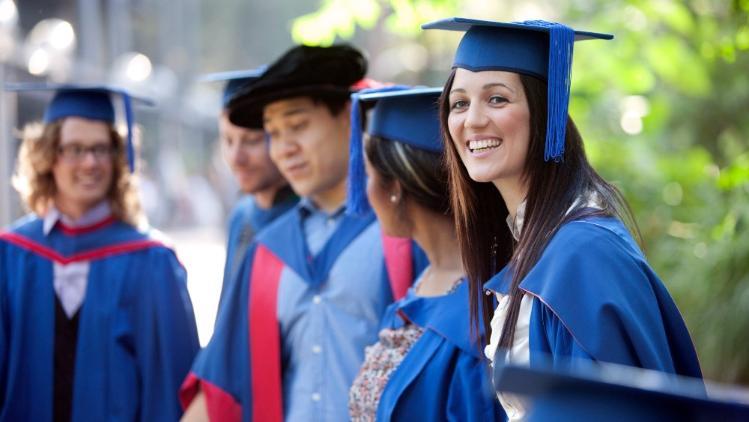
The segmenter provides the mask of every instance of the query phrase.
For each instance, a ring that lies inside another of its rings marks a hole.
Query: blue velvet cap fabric
[[[46,124],[68,117],[80,117],[115,124],[115,112],[112,100],[113,94],[122,98],[127,128],[127,143],[128,161],[131,172],[135,170],[134,151],[132,143],[132,127],[134,120],[132,105],[133,99],[148,105],[153,105],[153,101],[147,98],[132,95],[123,88],[107,85],[65,84],[33,83],[10,83],[5,85],[5,90],[21,92],[30,91],[53,91],[55,95],[46,108],[42,121]]]
[[[442,152],[442,141],[440,135],[438,113],[438,100],[443,88],[417,88],[399,91],[379,92],[369,92],[358,95],[359,100],[363,103],[375,103],[370,118],[367,132],[371,135],[407,144],[414,147],[434,152]]]
[[[351,123],[347,209],[349,213],[361,215],[368,214],[371,210],[366,193],[366,177],[364,165],[363,127],[362,120],[365,110],[372,108],[367,131],[370,135],[391,141],[399,142],[417,148],[439,154],[443,150],[440,130],[438,100],[443,88],[416,88],[405,86],[386,86],[378,89],[368,89],[352,94]]]
[[[529,410],[524,419],[532,422],[553,420],[558,421],[604,420],[609,421],[654,421],[677,420],[704,421],[711,420],[749,420],[749,402],[746,390],[725,386],[714,386],[706,389],[702,379],[679,376],[674,374],[607,363],[571,359],[567,361],[558,357],[539,358],[529,366],[514,365],[503,360],[505,352],[500,350],[495,358],[494,383],[498,392],[523,395]]]
[[[267,66],[261,66],[254,69],[219,72],[208,74],[200,78],[201,81],[210,82],[226,82],[222,95],[222,107],[227,108],[231,99],[239,92],[261,77]]]
[[[437,21],[422,25],[422,29],[435,29],[461,31],[465,33],[456,51],[453,68],[461,68],[474,72],[495,70],[514,72],[533,76],[547,82],[548,92],[547,133],[544,160],[563,161],[564,143],[567,122],[570,87],[570,76],[574,41],[589,39],[612,39],[613,35],[607,34],[574,30],[562,24],[538,20],[508,23],[455,17]]]

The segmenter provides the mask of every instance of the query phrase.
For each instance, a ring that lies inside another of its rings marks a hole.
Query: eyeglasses
[[[110,159],[115,149],[110,145],[100,144],[88,147],[77,144],[67,144],[58,146],[58,154],[64,159],[70,161],[82,161],[90,152],[96,160]]]

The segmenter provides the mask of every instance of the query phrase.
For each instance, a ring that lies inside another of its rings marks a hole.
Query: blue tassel
[[[366,192],[366,176],[364,158],[363,136],[365,129],[363,126],[364,111],[361,105],[360,95],[372,93],[378,93],[410,89],[411,87],[400,85],[392,85],[378,88],[365,89],[351,95],[350,142],[349,170],[348,179],[347,213],[351,215],[365,215],[372,211]]]
[[[549,48],[547,128],[544,161],[552,160],[558,162],[563,160],[571,81],[571,70],[574,39],[574,30],[561,24],[551,24],[549,28],[550,43]]]
[[[130,172],[134,174],[135,168],[135,154],[133,142],[133,119],[132,102],[130,96],[124,92],[120,93],[123,99],[127,130],[127,146],[126,144],[127,152],[128,164]]]
[[[538,20],[531,20],[519,23],[530,26],[548,28],[549,36],[549,50],[547,84],[547,131],[546,135],[544,160],[559,162],[563,160],[565,137],[568,114],[571,81],[570,77],[575,34],[574,30],[562,24]]]
[[[359,97],[359,93],[353,93],[351,97],[350,146],[348,185],[348,196],[347,213],[355,215],[362,215],[371,211],[371,207],[368,201],[366,193],[366,176],[364,167],[363,146],[363,114]]]

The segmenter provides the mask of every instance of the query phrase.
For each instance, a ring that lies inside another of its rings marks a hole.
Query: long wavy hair
[[[619,190],[604,180],[590,165],[585,154],[582,138],[573,121],[568,117],[563,161],[544,161],[547,113],[547,83],[535,77],[519,74],[528,103],[530,115],[530,140],[523,175],[528,187],[523,228],[516,242],[506,223],[508,208],[493,183],[480,183],[472,180],[462,162],[449,132],[447,122],[450,110],[448,97],[456,74],[453,70],[446,83],[440,101],[440,123],[446,146],[446,161],[455,221],[462,259],[469,281],[472,331],[478,330],[479,316],[483,317],[485,332],[490,333],[490,322],[493,308],[492,298],[482,293],[483,283],[509,264],[511,300],[499,343],[502,348],[512,347],[521,302],[524,292],[518,288],[520,283],[537,262],[548,242],[563,224],[572,220],[593,216],[613,216],[619,218],[640,237],[631,212]],[[594,194],[599,209],[585,208],[585,201],[580,201],[571,212],[577,198],[586,198]]]
[[[63,119],[46,124],[38,122],[28,124],[23,130],[23,137],[12,182],[28,210],[39,215],[45,215],[52,204],[57,190],[52,170],[58,158],[58,150]],[[113,149],[112,159],[113,167],[112,184],[108,191],[107,196],[113,215],[117,218],[136,227],[145,224],[146,219],[141,206],[136,184],[136,177],[129,171],[124,140],[112,125],[108,126]]]

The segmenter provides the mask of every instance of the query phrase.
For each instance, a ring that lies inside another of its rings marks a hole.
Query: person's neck
[[[502,197],[508,210],[510,216],[513,220],[516,216],[519,205],[526,199],[528,188],[527,190],[527,185],[521,178],[512,180],[503,179],[495,181],[493,183]]]
[[[74,222],[78,221],[101,202],[90,204],[86,204],[73,201],[66,201],[58,198],[54,200],[54,205],[60,213],[70,220]]]
[[[331,188],[314,194],[309,197],[316,206],[321,210],[327,213],[332,213],[341,207],[346,199],[346,193],[347,181],[344,177],[344,179]]]
[[[284,181],[282,181],[270,187],[255,192],[251,194],[255,200],[255,202],[259,208],[264,209],[270,209],[274,204],[280,191],[288,184]]]
[[[455,252],[459,249],[456,231],[452,218],[423,209],[416,209],[411,212],[413,226],[412,237],[427,255],[430,265],[423,277],[418,290],[420,296],[434,296],[444,294],[454,286],[457,280],[464,276],[464,270],[460,254]]]

